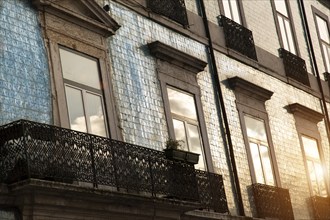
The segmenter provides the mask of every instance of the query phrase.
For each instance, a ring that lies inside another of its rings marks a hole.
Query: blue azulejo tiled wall
[[[51,123],[51,101],[48,63],[45,49],[38,20],[38,13],[32,6],[29,0],[0,0],[0,124],[4,124],[17,119],[25,119],[47,123]]]

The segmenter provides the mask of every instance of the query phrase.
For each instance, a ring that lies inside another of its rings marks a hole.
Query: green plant
[[[166,149],[169,149],[182,150],[183,148],[182,144],[185,142],[183,140],[179,140],[171,139],[171,138],[167,140],[166,143]]]

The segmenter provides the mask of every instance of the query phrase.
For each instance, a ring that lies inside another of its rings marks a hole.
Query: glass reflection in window
[[[244,117],[250,149],[254,171],[255,176],[257,182],[269,185],[275,185],[275,181],[272,163],[271,160],[267,136],[265,128],[265,124],[263,120],[254,118],[250,116],[246,115]]]
[[[170,107],[175,136],[175,139],[184,141],[183,146],[184,150],[187,150],[195,153],[200,154],[199,163],[194,168],[201,169],[205,169],[204,160],[202,150],[202,142],[200,132],[199,123],[197,118],[197,114],[194,96],[191,94],[175,88],[171,87],[167,87],[167,91]]]
[[[68,108],[69,117],[70,121],[71,129],[83,132],[87,132],[87,128],[85,114],[84,110],[83,101],[81,90],[76,89],[69,86],[65,86],[66,96]]]
[[[328,25],[327,21],[319,16],[316,15],[316,22],[320,40],[321,42],[321,47],[322,53],[324,57],[325,67],[328,72],[330,72],[330,36],[329,32]]]
[[[222,0],[223,4],[225,16],[239,24],[241,24],[241,21],[239,7],[237,0]]]
[[[325,184],[324,174],[323,167],[322,168],[317,142],[315,139],[304,136],[302,136],[303,147],[305,154],[305,155],[307,162],[307,167],[313,195],[326,196],[328,195]]]
[[[107,129],[103,98],[103,92],[101,89],[101,83],[100,79],[97,59],[92,58],[71,50],[59,48],[63,79],[65,86],[66,99],[68,111],[70,126],[71,129],[83,132],[87,132],[93,134],[106,137],[107,135]]]
[[[277,18],[279,25],[280,36],[282,40],[283,46],[284,49],[294,54],[296,54],[296,50],[294,42],[294,38],[293,34],[289,17],[288,9],[285,0],[274,0],[276,13],[277,13]]]

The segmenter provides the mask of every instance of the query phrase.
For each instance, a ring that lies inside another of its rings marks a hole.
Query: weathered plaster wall
[[[51,123],[51,102],[49,80],[49,74],[47,62],[47,58],[40,30],[37,11],[32,8],[30,1],[26,0],[0,0],[0,124],[4,124],[17,119],[27,119],[40,122]]]

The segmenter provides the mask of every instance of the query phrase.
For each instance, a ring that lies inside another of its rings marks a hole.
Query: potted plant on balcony
[[[199,154],[183,150],[182,142],[183,144],[184,142],[185,141],[181,140],[168,139],[166,142],[166,147],[164,151],[165,151],[166,158],[172,160],[181,161],[192,164],[197,164],[199,159]]]

